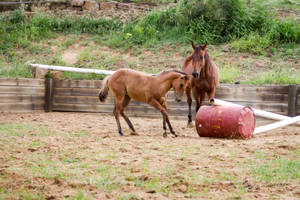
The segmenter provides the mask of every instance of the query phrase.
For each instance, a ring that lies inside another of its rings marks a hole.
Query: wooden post
[[[289,116],[293,117],[297,115],[297,108],[296,110],[297,106],[297,85],[289,85],[288,96],[288,116]]]
[[[51,78],[46,78],[45,81],[45,109],[46,112],[50,112],[52,111],[52,107],[53,93],[53,79]]]

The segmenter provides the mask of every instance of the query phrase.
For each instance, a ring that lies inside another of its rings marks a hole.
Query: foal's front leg
[[[167,137],[166,126],[166,119],[164,115],[163,116],[163,128],[164,130],[163,137]],[[163,108],[167,111],[166,103],[165,99],[164,102],[162,104]]]
[[[151,99],[148,103],[157,109],[160,110],[163,116],[163,121],[164,119],[167,123],[169,127],[170,131],[173,135],[177,137],[178,136],[173,129],[170,123],[166,109],[155,99]],[[165,137],[165,134],[164,135]]]

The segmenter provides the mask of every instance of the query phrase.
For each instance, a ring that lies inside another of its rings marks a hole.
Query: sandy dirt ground
[[[132,199],[300,199],[300,126],[290,126],[259,134],[248,140],[219,139],[198,137],[195,128],[186,128],[186,121],[171,119],[172,124],[179,137],[175,138],[169,134],[167,138],[162,138],[162,119],[154,119],[130,117],[139,135],[133,137],[123,119],[122,125],[125,136],[119,137],[115,120],[113,116],[96,113],[85,113],[54,112],[48,113],[0,114],[0,199]]]

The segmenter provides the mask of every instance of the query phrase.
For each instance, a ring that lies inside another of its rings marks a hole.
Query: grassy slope
[[[0,76],[13,77],[32,77],[25,63],[29,62],[91,68],[116,70],[120,67],[127,67],[152,73],[167,69],[180,69],[184,59],[191,51],[190,44],[178,43],[173,40],[168,40],[130,47],[126,46],[116,47],[124,38],[112,37],[105,35],[100,36],[96,34],[66,34],[53,33],[44,39],[42,38],[38,41],[33,41],[29,39],[22,39],[22,44],[16,47],[6,54],[0,56]],[[221,82],[232,83],[238,81],[248,84],[268,84],[273,83],[290,84],[300,83],[300,44],[291,43],[279,45],[275,48],[261,49],[260,46],[248,48],[252,43],[256,44],[257,39],[254,34],[252,39],[242,40],[244,39],[232,40],[230,43],[217,45],[209,45],[208,50],[219,68],[220,72]],[[300,6],[296,3],[290,3],[283,1],[271,1],[270,9],[287,8],[293,11],[298,11]],[[65,73],[65,78],[94,79],[102,78],[93,74],[87,75],[72,73]],[[251,1],[252,6],[262,2],[258,1]],[[66,58],[70,53],[73,58],[69,59]]]

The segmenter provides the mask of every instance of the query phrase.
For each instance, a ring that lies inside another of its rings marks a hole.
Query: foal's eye
[[[179,86],[181,89],[183,86],[182,82]]]

